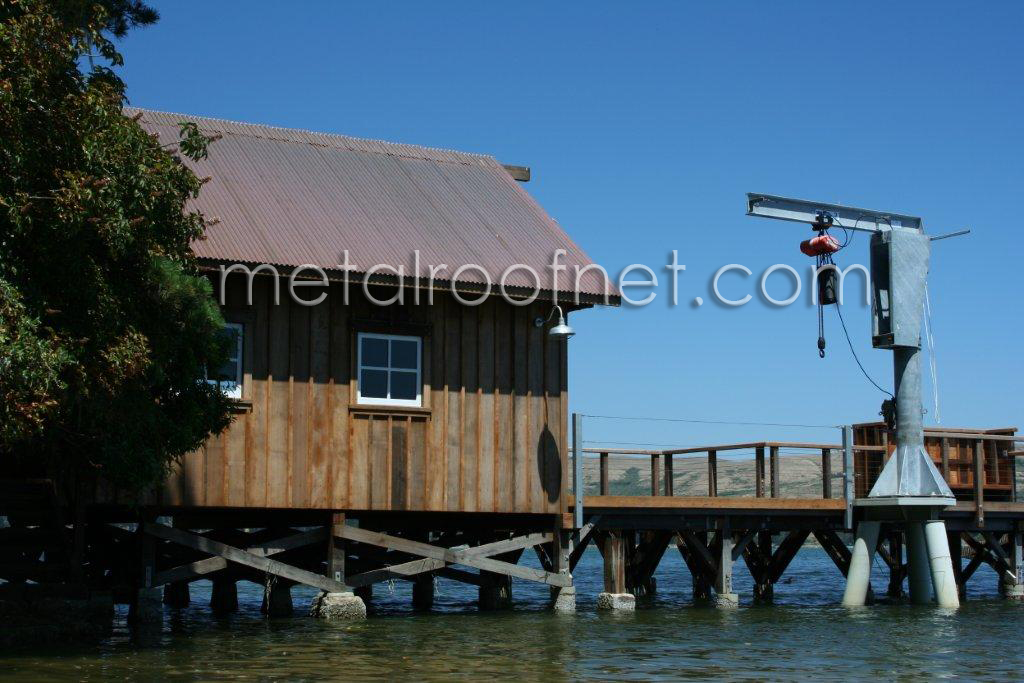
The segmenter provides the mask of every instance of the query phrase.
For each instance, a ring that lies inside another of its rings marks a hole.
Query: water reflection
[[[240,612],[224,617],[213,617],[208,610],[209,584],[194,584],[189,608],[169,611],[156,646],[141,648],[132,644],[121,609],[112,638],[97,651],[31,653],[4,657],[0,672],[1,680],[219,680],[232,679],[349,680],[402,679],[425,680],[671,680],[716,677],[765,680],[820,679],[930,679],[952,675],[983,680],[1019,678],[1024,662],[1018,643],[1024,606],[999,600],[994,572],[981,570],[969,586],[969,601],[957,612],[905,605],[878,605],[854,612],[838,607],[842,579],[823,552],[808,548],[799,554],[788,574],[794,581],[776,588],[776,605],[727,611],[689,605],[691,583],[680,559],[669,554],[658,572],[658,593],[631,615],[597,614],[593,609],[601,584],[600,556],[588,552],[577,571],[578,611],[575,615],[551,614],[547,587],[515,583],[515,610],[483,614],[475,609],[476,590],[441,580],[434,614],[412,614],[410,585],[377,586],[372,605],[373,619],[359,623],[326,623],[303,616],[313,592],[294,587],[295,617],[267,620],[259,611],[263,589],[251,584],[239,583]],[[749,601],[752,580],[738,562],[735,583],[737,592]],[[884,579],[876,579],[875,588],[884,591]]]

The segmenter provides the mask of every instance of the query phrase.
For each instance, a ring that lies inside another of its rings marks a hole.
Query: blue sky
[[[680,275],[681,306],[668,308],[665,270],[655,305],[584,311],[571,319],[579,334],[570,342],[571,409],[593,415],[637,415],[730,421],[828,424],[875,419],[882,395],[859,373],[833,311],[827,311],[828,357],[817,359],[815,311],[806,303],[778,309],[758,300],[738,309],[687,303],[700,295],[707,303],[711,276],[724,263],[745,263],[756,277],[727,276],[722,286],[731,297],[756,291],[758,275],[775,262],[808,268],[797,244],[809,234],[800,225],[745,217],[744,192],[767,192],[921,215],[932,234],[970,227],[973,235],[934,244],[930,283],[943,425],[1014,426],[1024,417],[1019,205],[1024,177],[1021,124],[1024,5],[1017,3],[537,3],[294,3],[156,2],[162,22],[130,35],[122,44],[132,105],[486,153],[534,169],[528,189],[592,258],[614,272],[633,262],[661,267],[675,248],[688,269]],[[830,430],[664,422],[617,422],[588,420],[588,440],[689,445],[755,439],[832,440]],[[869,309],[848,304],[844,311],[854,346],[872,377],[891,388],[891,353],[870,348]],[[867,262],[867,237],[861,233],[838,261]],[[768,281],[773,297],[788,297],[791,285],[778,274]],[[935,422],[928,387],[926,423]]]

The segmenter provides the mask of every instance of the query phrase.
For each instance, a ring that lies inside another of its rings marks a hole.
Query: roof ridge
[[[392,156],[442,162],[467,164],[471,161],[488,161],[499,163],[492,155],[407,143],[296,128],[249,122],[159,110],[125,105],[122,110],[128,113],[156,114],[215,126],[219,124],[237,127],[242,130],[218,131],[224,133],[259,139],[310,145],[328,148],[342,148],[357,152],[381,154]],[[277,137],[261,134],[258,129],[265,129],[290,135],[290,137]],[[330,145],[315,141],[310,138],[323,138],[348,144]],[[381,150],[372,149],[373,144],[397,149]],[[410,153],[406,150],[412,149],[425,153],[420,155]],[[297,135],[306,136],[311,139],[299,139]]]

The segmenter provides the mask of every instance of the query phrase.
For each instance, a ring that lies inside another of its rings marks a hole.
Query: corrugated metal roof
[[[550,263],[555,249],[565,249],[567,270],[560,275],[559,292],[573,291],[576,266],[584,267],[592,261],[495,159],[490,156],[131,108],[126,108],[126,115],[141,113],[140,126],[158,135],[163,145],[179,140],[179,122],[194,121],[204,134],[223,136],[210,146],[209,159],[190,164],[199,176],[211,176],[194,205],[208,217],[220,219],[193,248],[199,258],[223,261],[294,266],[309,264],[336,270],[345,249],[360,273],[377,264],[402,265],[411,277],[414,249],[420,252],[421,274],[426,275],[426,265],[449,264],[437,277],[449,279],[459,266],[473,263],[487,270],[495,287],[505,269],[514,264],[527,264],[539,273],[543,289],[551,290]],[[604,278],[593,268],[582,278],[580,291],[588,300],[604,294]],[[534,288],[533,277],[521,269],[508,276],[507,285]],[[486,282],[480,273],[470,268],[457,280],[478,285]],[[610,287],[613,303],[619,294]]]

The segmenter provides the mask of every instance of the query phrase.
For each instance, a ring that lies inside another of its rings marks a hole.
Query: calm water
[[[377,585],[374,618],[358,624],[326,624],[302,616],[268,621],[259,614],[261,588],[239,583],[240,612],[222,620],[211,617],[206,606],[208,583],[192,584],[193,606],[180,612],[168,611],[161,643],[143,649],[130,644],[123,608],[119,608],[113,637],[100,648],[84,651],[28,653],[0,658],[0,680],[247,680],[502,679],[535,680],[664,680],[717,677],[736,680],[847,679],[922,680],[942,677],[1007,681],[1024,678],[1024,605],[1005,603],[997,596],[995,573],[980,568],[969,587],[971,600],[956,613],[904,605],[880,605],[853,611],[835,606],[843,580],[821,550],[804,548],[776,591],[776,606],[723,611],[689,606],[690,579],[676,553],[667,554],[658,574],[658,597],[633,614],[597,614],[593,607],[600,588],[600,556],[589,551],[577,569],[578,613],[558,616],[546,610],[547,589],[515,583],[516,610],[502,613],[480,613],[474,608],[475,591],[444,580],[438,584],[436,614],[411,615],[408,584]],[[742,598],[750,598],[750,577],[738,562],[736,586]],[[292,589],[297,610],[305,610],[312,592]],[[883,592],[885,578],[875,578],[876,591]]]

